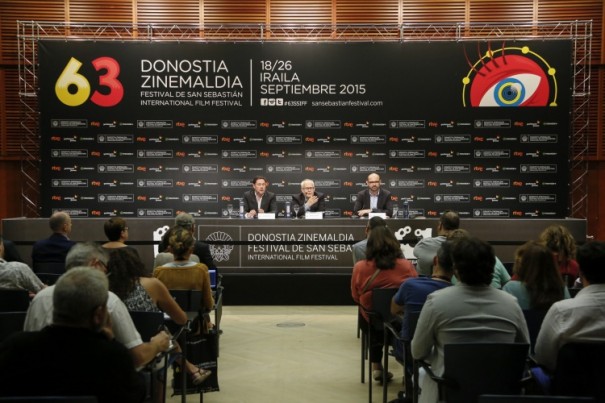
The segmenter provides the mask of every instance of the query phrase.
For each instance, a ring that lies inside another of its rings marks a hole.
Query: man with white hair
[[[45,327],[41,331],[16,333],[0,344],[0,369],[3,379],[0,385],[0,396],[16,396],[20,395],[35,396],[96,396],[99,402],[139,402],[144,395],[142,383],[135,370],[131,356],[125,346],[114,340],[110,328],[107,306],[108,296],[108,280],[102,272],[91,267],[78,267],[70,270],[60,277],[53,289],[53,324]]]
[[[297,217],[301,217],[305,215],[306,212],[310,211],[312,212],[325,211],[325,203],[324,194],[317,192],[316,193],[314,181],[310,179],[306,179],[301,182],[301,193],[292,196],[292,201],[293,205],[297,205],[301,207],[297,213]]]

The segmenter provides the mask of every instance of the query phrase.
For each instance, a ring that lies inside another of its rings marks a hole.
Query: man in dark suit
[[[259,213],[277,213],[277,204],[275,194],[267,191],[269,183],[263,176],[256,176],[252,181],[252,190],[245,192],[243,196],[245,218],[256,218]]]
[[[292,204],[300,206],[297,217],[303,217],[307,211],[315,212],[320,211],[325,211],[325,200],[323,194],[315,191],[315,186],[313,181],[309,179],[306,179],[301,182],[301,193],[292,196]]]
[[[382,189],[380,185],[380,176],[375,173],[371,173],[368,177],[366,181],[368,188],[358,193],[353,209],[353,213],[361,217],[366,216],[371,212],[384,213],[390,218],[392,215],[392,207],[391,192],[385,189]]]
[[[65,272],[65,258],[68,252],[75,243],[68,238],[72,228],[72,222],[71,218],[67,213],[59,211],[52,214],[49,220],[49,225],[53,233],[49,238],[37,241],[33,246],[32,251],[32,267],[35,273],[61,273]]]
[[[175,219],[175,226],[164,235],[158,248],[159,252],[164,252],[168,249],[170,236],[176,228],[182,228],[190,231],[195,239],[195,221],[193,216],[187,213],[179,213]],[[208,244],[197,239],[196,238],[194,245],[193,254],[198,256],[200,263],[206,264],[207,268],[217,270]]]

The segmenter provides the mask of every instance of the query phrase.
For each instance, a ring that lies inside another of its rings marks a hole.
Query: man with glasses
[[[316,193],[314,181],[306,179],[301,182],[301,193],[292,196],[292,202],[293,206],[298,206],[300,207],[297,213],[296,212],[297,217],[303,217],[307,211],[316,212],[325,211],[325,203],[324,194],[317,192]]]
[[[391,192],[381,188],[380,176],[376,173],[371,173],[367,178],[366,183],[368,188],[358,193],[355,202],[353,210],[354,215],[361,217],[368,216],[369,213],[385,213],[387,217],[392,217],[392,207]]]

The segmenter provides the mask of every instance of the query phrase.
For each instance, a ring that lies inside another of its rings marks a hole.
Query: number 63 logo
[[[105,94],[95,90],[90,97],[91,89],[90,83],[86,77],[78,72],[83,64],[73,56],[67,64],[55,84],[55,93],[58,99],[64,104],[68,106],[75,107],[81,105],[89,99],[95,104],[102,107],[112,107],[118,104],[122,100],[124,93],[123,84],[117,79],[120,72],[120,66],[116,60],[110,57],[100,57],[93,60],[92,64],[97,71],[106,70],[105,74],[99,75],[99,85],[109,88],[109,93]],[[76,91],[72,93],[68,90],[70,86],[75,86]]]

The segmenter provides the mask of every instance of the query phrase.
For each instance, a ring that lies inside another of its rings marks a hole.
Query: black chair
[[[588,397],[556,396],[534,395],[523,395],[519,396],[505,395],[481,395],[479,398],[478,403],[585,403],[596,402],[594,398]]]
[[[148,387],[146,393],[146,401],[151,402],[165,402],[165,395],[167,374],[166,371],[168,353],[164,353],[159,355],[151,362],[147,364],[144,370],[149,379]],[[130,315],[137,330],[141,336],[142,340],[147,342],[162,329],[164,322],[164,314],[161,312],[129,311]]]
[[[58,279],[62,274],[56,273],[44,273],[40,272],[42,273],[36,273],[37,277],[45,284],[51,286],[49,285],[54,285]]]
[[[363,376],[363,368],[365,364],[365,360],[368,351],[373,341],[371,335],[373,330],[384,332],[384,323],[391,321],[393,317],[390,310],[391,304],[391,300],[399,288],[376,288],[371,290],[372,296],[372,311],[365,310],[370,320],[364,336],[362,333],[362,378]],[[368,376],[369,380],[368,384],[369,402],[372,403],[372,368],[371,361],[368,357]],[[383,369],[383,399],[386,399],[386,393],[387,373],[386,369]],[[384,339],[379,341],[383,346],[383,351],[385,349]],[[383,355],[388,355],[385,350]]]
[[[404,390],[398,393],[398,402],[407,401],[411,401],[414,393],[414,385],[419,381],[414,377],[413,366],[413,358],[411,354],[411,341],[414,335],[420,312],[407,312],[403,320],[407,322],[408,332],[408,337],[402,337],[398,327],[391,322],[384,322],[385,334],[384,345],[391,345],[393,341],[403,345],[403,360],[396,358],[398,362],[402,365],[404,373]],[[383,367],[386,373],[388,370],[388,355],[385,355]],[[383,385],[383,403],[386,402],[386,385]]]
[[[557,365],[553,375],[551,393],[554,395],[577,396],[584,396],[595,397],[597,401],[601,402],[605,401],[605,342],[598,342],[594,343],[587,342],[583,343],[569,343],[562,346],[559,351],[557,358]]]
[[[97,403],[98,401],[97,396],[19,396],[15,397],[0,397],[0,402],[19,402],[38,403],[54,402],[85,403]]]
[[[18,312],[0,312],[0,342],[4,341],[7,337],[13,334],[23,330],[26,314],[25,310]]]
[[[65,262],[64,261],[60,262],[33,262],[32,270],[36,273],[48,273],[61,274],[65,273]]]
[[[440,402],[455,403],[477,403],[479,395],[490,394],[500,394],[517,395],[521,394],[523,383],[530,379],[524,377],[526,370],[529,348],[529,344],[521,343],[460,343],[444,345],[444,372],[442,376],[435,375],[429,366],[422,361],[417,361],[438,385]]]
[[[531,355],[534,353],[535,344],[538,334],[547,311],[543,310],[527,309],[522,311],[528,328],[530,340]]]
[[[27,290],[15,289],[0,289],[0,312],[8,312],[27,311],[29,306],[30,302],[29,294]]]

